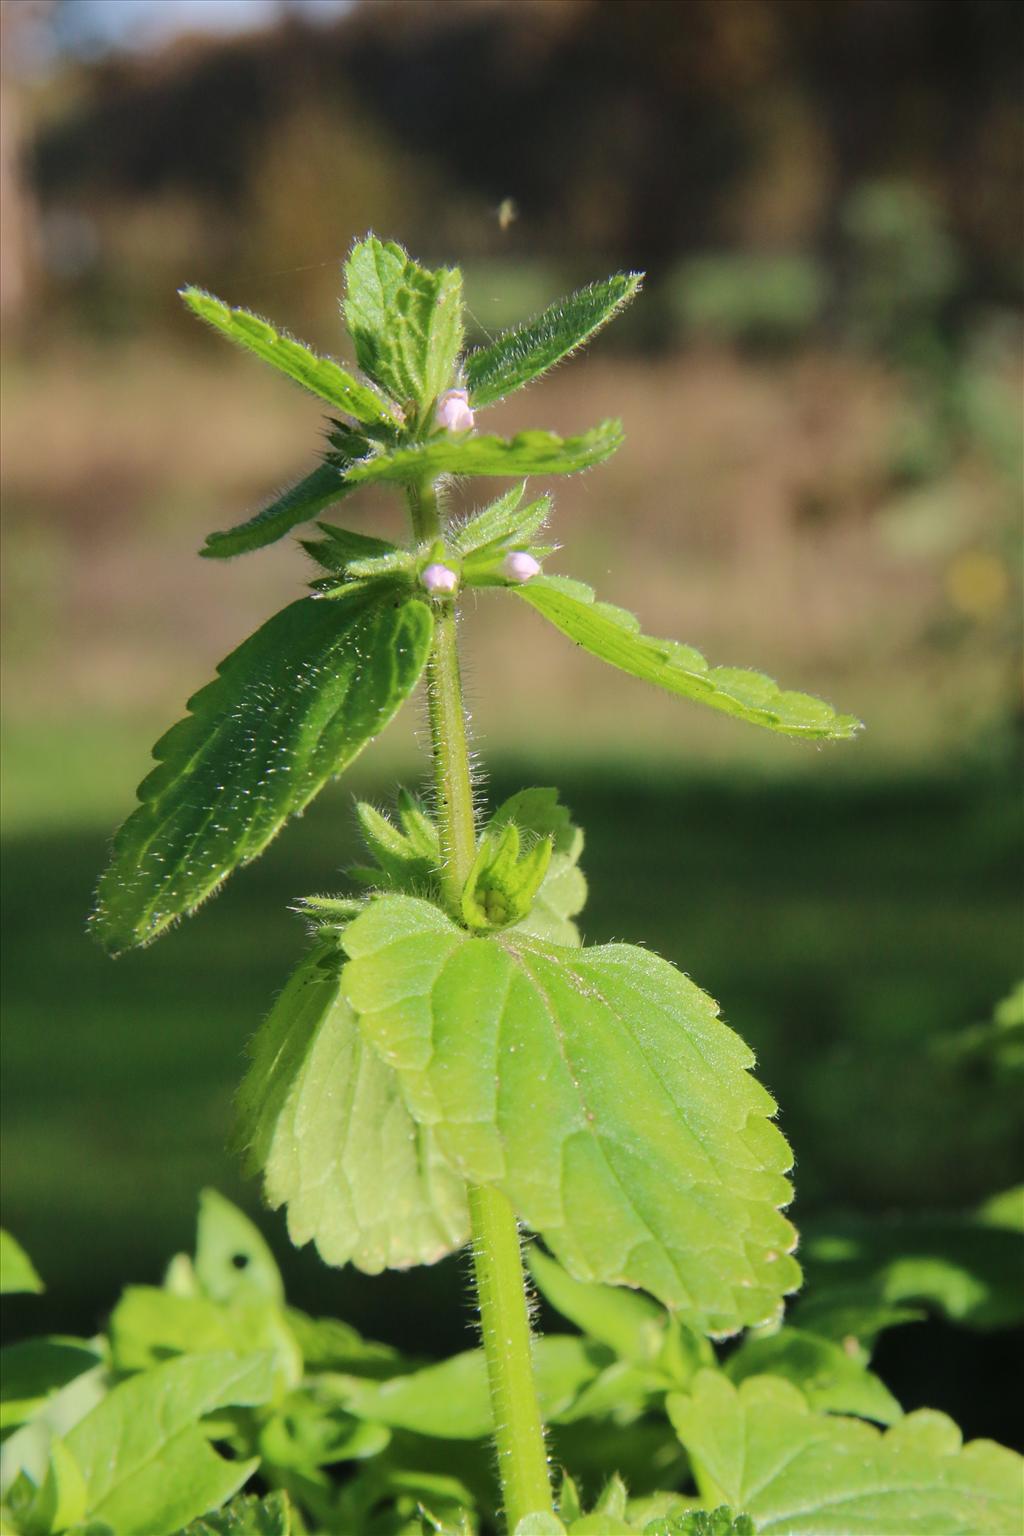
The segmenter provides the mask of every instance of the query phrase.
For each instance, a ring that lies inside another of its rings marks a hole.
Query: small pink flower
[[[453,432],[463,432],[472,429],[474,425],[474,414],[469,405],[467,391],[462,389],[450,389],[441,396],[437,403],[436,420],[439,426]]]
[[[539,562],[531,555],[524,551],[511,551],[505,557],[502,563],[502,571],[509,580],[516,583],[522,583],[528,581],[540,573],[541,567]]]
[[[443,595],[453,593],[458,585],[458,577],[456,572],[440,563],[432,563],[421,572],[420,581],[430,595]]]

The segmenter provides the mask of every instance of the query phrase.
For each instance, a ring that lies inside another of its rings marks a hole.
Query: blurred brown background
[[[237,1194],[223,1130],[243,1044],[302,941],[280,909],[352,856],[348,783],[187,928],[115,969],[91,951],[80,930],[109,829],[126,811],[152,741],[226,652],[305,580],[303,556],[291,542],[223,567],[193,558],[205,532],[235,522],[309,467],[322,421],[316,403],[199,329],[175,299],[186,280],[269,316],[327,352],[349,357],[337,307],[340,258],[367,228],[402,241],[425,262],[459,262],[480,337],[615,267],[647,270],[645,295],[584,357],[493,413],[495,430],[538,425],[573,431],[621,414],[627,445],[606,469],[556,485],[557,564],[719,662],[761,667],[867,720],[856,746],[819,753],[670,702],[577,655],[531,617],[483,599],[465,625],[475,722],[499,792],[527,775],[558,780],[588,828],[592,938],[643,936],[726,1000],[729,1017],[755,1044],[801,1158],[798,1186],[806,1206],[970,1203],[1014,1177],[1013,1105],[997,1072],[955,1069],[931,1044],[990,1012],[1019,969],[1021,403],[1021,7],[988,0],[3,0],[3,426],[8,1007],[8,1220],[54,1271],[55,1302],[87,1312],[188,1234],[194,1188],[205,1179]],[[355,786],[383,800],[399,773],[418,772],[413,710],[361,765]],[[399,526],[373,498],[345,504],[361,529]],[[348,1275],[349,1308],[380,1305]]]

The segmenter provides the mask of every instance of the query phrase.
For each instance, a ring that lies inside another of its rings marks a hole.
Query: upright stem
[[[469,1188],[474,1271],[493,1415],[495,1440],[506,1521],[511,1532],[528,1513],[553,1512],[543,1428],[533,1370],[528,1304],[516,1216],[505,1196],[487,1185]],[[429,714],[445,900],[454,917],[459,915],[462,890],[475,856],[476,839],[467,730],[458,656],[455,603],[446,601],[436,606],[434,638],[428,665]],[[441,535],[440,519],[433,485],[423,484],[410,491],[410,510],[415,536],[424,541]]]

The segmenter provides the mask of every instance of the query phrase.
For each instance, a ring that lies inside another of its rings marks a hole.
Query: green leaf
[[[327,1382],[295,1391],[278,1404],[274,1413],[262,1424],[259,1434],[259,1450],[264,1463],[278,1469],[288,1468],[305,1475],[338,1462],[368,1459],[381,1453],[391,1439],[390,1429],[381,1424],[363,1422],[331,1401]]]
[[[271,1250],[257,1227],[241,1210],[213,1189],[207,1188],[200,1192],[195,1263],[196,1276],[205,1295],[220,1303],[257,1300],[280,1304],[284,1303],[284,1284]]]
[[[754,1524],[746,1514],[735,1516],[729,1507],[723,1505],[712,1511],[694,1511],[653,1521],[643,1527],[643,1536],[756,1536]]]
[[[550,431],[536,430],[524,431],[509,439],[491,435],[451,436],[443,433],[422,443],[385,450],[354,464],[345,473],[347,486],[390,481],[401,483],[419,481],[445,474],[464,476],[520,476],[574,473],[607,460],[621,445],[623,438],[621,423],[609,420],[581,435],[563,439]]]
[[[101,1358],[97,1348],[85,1340],[60,1337],[41,1337],[14,1343],[0,1350],[0,1430],[5,1432],[33,1418],[53,1395],[83,1373],[96,1367]]]
[[[830,1412],[850,1414],[890,1425],[902,1416],[902,1407],[877,1375],[867,1370],[856,1347],[850,1353],[839,1343],[799,1328],[786,1326],[771,1336],[749,1335],[729,1358],[724,1368],[730,1380],[737,1383],[755,1375],[770,1375],[788,1380],[801,1389],[812,1407]]]
[[[461,273],[456,269],[427,270],[419,266],[400,245],[370,236],[355,245],[346,264],[345,318],[355,343],[359,367],[404,407],[413,404],[422,419],[438,396],[451,384],[463,337]]]
[[[262,1172],[266,1197],[273,1208],[286,1204],[290,1239],[299,1247],[312,1239],[326,1263],[340,1265],[351,1262],[368,1273],[435,1261],[467,1241],[468,1221],[463,1184],[440,1156],[433,1131],[414,1122],[402,1101],[395,1076],[363,1039],[340,989],[337,937],[323,938],[300,964],[250,1048],[252,1064],[237,1099],[237,1137],[248,1173]]]
[[[805,1234],[804,1254],[808,1275],[809,1307],[818,1308],[841,1305],[924,1306],[954,1322],[981,1329],[1012,1327],[1024,1320],[1024,1290],[1020,1282],[1024,1267],[1024,1233],[992,1225],[977,1215],[942,1214],[933,1216],[904,1216],[891,1219],[853,1216],[838,1221],[814,1223]]]
[[[241,1496],[234,1499],[217,1513],[209,1514],[191,1523],[179,1536],[291,1536],[293,1526],[287,1494],[277,1491],[262,1499],[251,1496]]]
[[[88,1507],[88,1492],[81,1469],[66,1445],[58,1439],[53,1442],[45,1474],[38,1488],[31,1489],[26,1480],[11,1489],[10,1501],[17,1515],[20,1530],[27,1536],[45,1536],[54,1531],[64,1531],[71,1527],[77,1527],[84,1518]]]
[[[287,1308],[286,1315],[288,1324],[301,1349],[307,1372],[330,1371],[356,1375],[389,1376],[401,1369],[401,1357],[393,1347],[364,1338],[351,1326],[335,1318],[314,1318],[294,1308]]]
[[[500,335],[491,345],[470,352],[465,359],[465,374],[471,405],[485,407],[535,379],[587,341],[639,292],[643,274],[616,274],[602,282],[596,282],[556,302],[535,318]]]
[[[320,357],[305,345],[277,330],[268,322],[242,308],[232,308],[203,290],[190,286],[180,290],[180,296],[193,313],[228,339],[251,352],[315,395],[367,425],[395,425],[394,417],[383,401],[370,389],[359,382],[331,359]]]
[[[579,950],[552,947],[517,933],[473,938],[430,904],[405,897],[381,897],[344,931],[341,942],[350,959],[341,982],[366,1038],[400,1077],[403,1094],[416,1121],[433,1129],[443,1155],[471,1182],[496,1184],[575,1278],[639,1286],[678,1309],[695,1328],[721,1335],[775,1317],[800,1273],[790,1254],[796,1236],[777,1208],[789,1201],[789,1148],[771,1121],[775,1103],[748,1073],[753,1056],[718,1019],[714,1002],[665,961],[628,945]]]
[[[176,1355],[197,1355],[228,1351],[241,1356],[266,1351],[274,1356],[276,1384],[280,1390],[290,1389],[301,1379],[303,1363],[300,1349],[277,1304],[255,1294],[239,1296],[223,1304],[204,1296],[182,1297],[156,1287],[127,1286],[113,1312],[109,1325],[113,1363],[117,1370],[127,1372],[148,1369]]]
[[[516,931],[556,944],[578,947],[582,941],[574,920],[586,903],[587,883],[578,865],[584,842],[582,830],[573,824],[568,810],[559,803],[557,789],[526,789],[514,795],[495,812],[488,825],[493,830],[512,822],[523,831],[552,841],[553,853],[530,912],[516,927]]]
[[[795,1386],[772,1377],[754,1377],[736,1387],[718,1372],[700,1373],[691,1396],[673,1395],[668,1402],[670,1416],[696,1470],[699,1486],[707,1504],[726,1502],[752,1516],[759,1536],[891,1536],[1005,1536],[1021,1528],[1022,1461],[1018,1456],[986,1440],[963,1446],[958,1429],[945,1415],[925,1409],[906,1416],[884,1434],[862,1421],[814,1412]]]
[[[105,1365],[96,1365],[73,1378],[44,1399],[30,1420],[9,1434],[0,1447],[0,1496],[10,1497],[13,1484],[28,1482],[34,1489],[44,1482],[53,1445],[102,1401],[110,1387]]]
[[[494,931],[519,923],[528,915],[550,864],[553,844],[549,838],[539,839],[523,852],[519,828],[514,822],[508,821],[499,828],[486,829],[479,839],[476,855],[463,889],[461,909],[466,926],[475,931]]]
[[[375,867],[362,873],[372,885],[413,894],[427,895],[436,886],[441,854],[436,829],[421,812],[414,822],[412,834],[395,826],[389,819],[366,802],[358,802],[356,809],[364,842]],[[404,815],[408,822],[414,815],[410,801],[406,801]]]
[[[382,557],[393,557],[402,553],[397,546],[389,541],[365,535],[327,523],[317,523],[318,528],[325,537],[317,540],[302,541],[303,548],[323,569],[333,574],[346,575],[352,562]]]
[[[113,954],[149,941],[211,894],[235,868],[258,856],[290,815],[302,810],[327,780],[347,766],[392,717],[417,682],[428,654],[433,622],[429,606],[382,585],[353,586],[344,600],[301,599],[278,613],[221,664],[217,679],[189,700],[190,715],[172,728],[153,748],[158,765],[139,787],[140,805],[115,838],[113,861],[101,880],[93,922],[99,938]]]
[[[67,1434],[65,1444],[81,1470],[88,1493],[87,1516],[108,1522],[120,1536],[164,1536],[233,1496],[258,1466],[255,1460],[225,1462],[209,1447],[199,1421],[219,1407],[265,1404],[272,1392],[272,1361],[269,1355],[240,1356],[224,1353],[185,1357],[170,1361],[120,1384]]]
[[[327,508],[347,495],[350,489],[338,467],[332,464],[323,464],[315,469],[296,485],[279,496],[255,515],[229,530],[210,533],[200,553],[203,557],[216,559],[229,558],[267,546],[281,539],[297,526],[316,517]]]
[[[0,1229],[0,1294],[27,1293],[41,1294],[45,1287],[30,1259],[16,1239],[6,1229]]]
[[[868,1362],[877,1336],[887,1329],[923,1320],[927,1314],[922,1309],[857,1299],[852,1292],[848,1300],[838,1293],[830,1294],[827,1290],[820,1296],[802,1295],[788,1315],[794,1326],[841,1345],[847,1355],[863,1364]]]
[[[698,650],[672,641],[660,640],[640,634],[638,621],[625,611],[594,600],[593,590],[577,582],[567,582],[561,578],[540,576],[514,589],[519,597],[533,607],[576,644],[624,672],[676,694],[701,702],[735,717],[790,736],[832,740],[851,738],[861,726],[855,717],[837,714],[829,705],[806,694],[784,691],[766,675],[734,668],[710,667]]]
[[[500,547],[527,544],[548,520],[551,508],[551,498],[545,495],[525,506],[521,505],[526,485],[525,481],[474,515],[454,533],[454,549],[464,558],[475,555],[479,560]]]
[[[482,1439],[493,1433],[493,1420],[485,1357],[481,1349],[461,1353],[442,1362],[380,1382],[354,1381],[345,1385],[341,1395],[346,1409],[362,1418],[437,1438]],[[533,1359],[544,1419],[554,1419],[574,1402],[582,1389],[593,1379],[609,1357],[598,1347],[574,1336],[553,1335],[534,1340]]]

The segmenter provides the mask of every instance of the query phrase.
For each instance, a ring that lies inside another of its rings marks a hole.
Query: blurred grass
[[[1009,783],[979,771],[856,784],[821,774],[798,782],[575,765],[560,774],[565,797],[587,829],[588,940],[641,939],[683,967],[726,1005],[726,1017],[754,1046],[797,1153],[798,1211],[848,1203],[869,1208],[968,1203],[1014,1179],[1014,1105],[983,1073],[972,1075],[928,1053],[930,1040],[987,1013],[1020,966],[1017,873],[1022,842],[1021,807]],[[238,1176],[225,1148],[231,1096],[243,1068],[244,1045],[302,947],[301,925],[282,911],[290,897],[325,888],[355,852],[351,792],[386,800],[395,780],[370,762],[346,788],[331,790],[215,902],[151,950],[111,964],[85,937],[84,922],[106,839],[96,828],[13,831],[4,841],[6,1069],[4,1074],[5,1218],[34,1255],[52,1287],[41,1308],[64,1328],[89,1328],[124,1277],[153,1279],[171,1250],[188,1242],[196,1190],[206,1182],[239,1196]],[[287,1262],[299,1297],[316,1306],[342,1309],[389,1338],[404,1328],[393,1308],[415,1283],[418,1309],[436,1292],[440,1336],[462,1327],[450,1274],[370,1282],[352,1273],[326,1274],[309,1258]],[[551,763],[503,762],[490,787],[495,798],[549,774]]]

